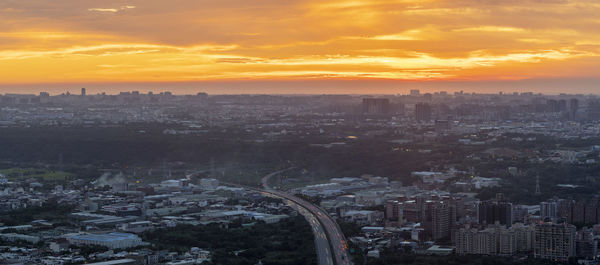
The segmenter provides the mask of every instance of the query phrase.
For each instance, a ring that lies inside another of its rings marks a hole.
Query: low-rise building
[[[74,235],[68,238],[70,243],[76,245],[90,245],[103,246],[107,247],[111,249],[122,249],[134,247],[139,246],[142,242],[141,238],[134,234],[126,233],[122,233],[112,232],[114,233],[102,234],[80,234]]]

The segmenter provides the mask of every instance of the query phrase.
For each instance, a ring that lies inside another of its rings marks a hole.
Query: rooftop
[[[81,240],[99,241],[106,242],[123,240],[134,239],[138,239],[137,235],[128,233],[124,233],[112,232],[114,233],[102,234],[85,234],[75,235],[71,237],[72,239]]]
[[[111,265],[128,264],[134,264],[135,262],[135,260],[131,259],[118,259],[120,260],[103,261],[105,262],[90,263],[87,265]]]

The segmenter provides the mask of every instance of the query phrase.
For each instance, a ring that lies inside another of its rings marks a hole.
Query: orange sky
[[[254,0],[102,0],[2,0],[0,4],[0,82],[1,88],[47,86],[53,84],[147,84],[192,83],[213,84],[221,82],[244,86],[238,81],[288,83],[310,81],[325,81],[362,80],[388,87],[390,80],[440,84],[441,88],[452,82],[483,83],[517,80],[585,80],[600,78],[600,0],[443,0],[437,1],[385,0]],[[588,84],[584,88],[592,92],[599,87]]]

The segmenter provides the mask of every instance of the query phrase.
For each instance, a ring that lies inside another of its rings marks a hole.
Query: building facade
[[[564,223],[560,224],[547,222],[546,223],[542,223],[535,226],[535,239],[534,256],[537,258],[546,259],[563,262],[568,260],[571,257],[575,256],[576,246],[575,242],[576,228],[575,226]]]

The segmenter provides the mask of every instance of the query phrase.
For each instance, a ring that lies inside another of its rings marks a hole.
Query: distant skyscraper
[[[419,96],[420,94],[420,90],[414,89],[415,90],[410,90],[410,95],[413,96]]]
[[[81,96],[86,96],[86,88],[81,88]]]
[[[596,100],[592,100],[587,103],[586,112],[586,118],[590,120],[599,120],[600,118],[600,101]]]
[[[434,96],[430,93],[425,93],[427,94],[424,94],[423,98],[427,101],[429,102],[432,101],[433,97]]]
[[[417,103],[415,107],[415,116],[417,121],[430,121],[431,119],[432,110],[430,105],[426,103]]]
[[[383,98],[363,98],[362,103],[363,114],[372,114],[376,115],[389,114],[390,112],[390,104],[389,99]]]
[[[547,106],[547,110],[550,112],[559,112],[559,105],[557,100],[547,100],[546,102]]]
[[[569,114],[571,119],[576,119],[577,115],[576,117],[579,107],[579,100],[575,98],[571,99],[570,98],[569,105]]]
[[[563,112],[567,111],[567,101],[563,99],[562,99],[558,101],[558,111]]]

